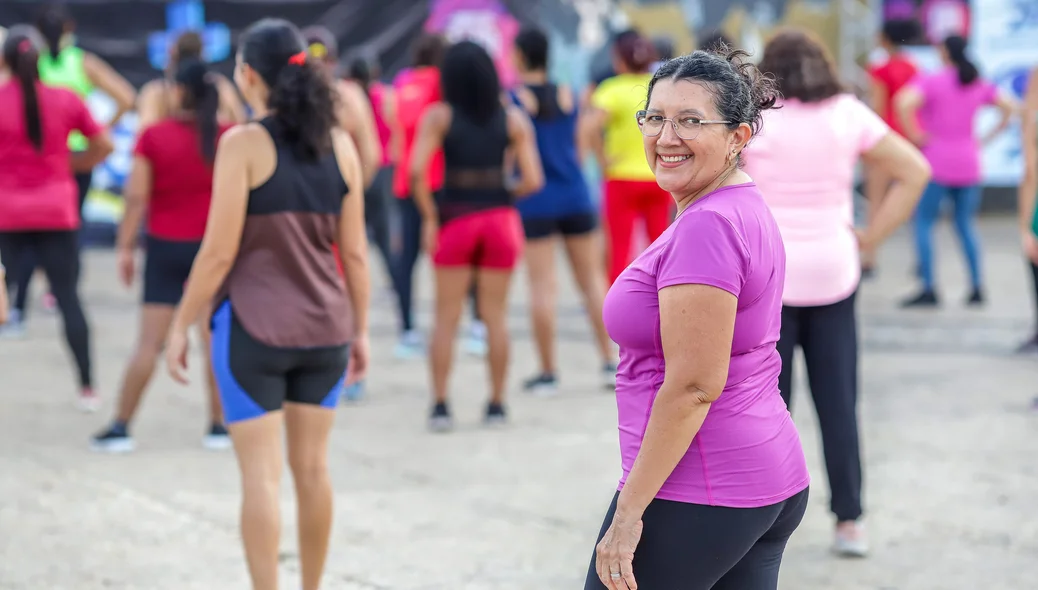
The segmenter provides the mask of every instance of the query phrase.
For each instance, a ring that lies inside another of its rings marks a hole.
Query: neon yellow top
[[[94,87],[86,73],[84,66],[84,53],[79,47],[67,47],[58,54],[57,58],[53,58],[47,53],[41,54],[38,62],[40,81],[49,86],[65,88],[71,90],[85,100],[93,91]],[[87,141],[79,132],[73,131],[69,136],[69,148],[74,151],[81,151],[87,148]]]
[[[607,79],[598,85],[591,97],[591,105],[607,113],[604,152],[609,165],[605,172],[606,178],[620,180],[650,181],[655,179],[653,173],[646,160],[643,147],[643,138],[635,120],[635,113],[644,107],[647,88],[652,75],[648,73],[641,74],[620,74]]]

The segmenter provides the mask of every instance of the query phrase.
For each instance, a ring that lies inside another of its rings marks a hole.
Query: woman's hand
[[[596,570],[600,579],[606,588],[610,590],[637,590],[637,585],[633,573],[633,560],[636,548],[642,534],[643,524],[640,518],[636,520],[627,520],[614,516],[613,521],[596,548]]]
[[[370,351],[370,346],[367,334],[364,334],[355,338],[350,347],[350,356],[347,374],[347,383],[351,384],[363,381],[365,377],[369,365]]]
[[[135,273],[135,258],[133,249],[127,248],[121,248],[118,252],[117,257],[118,263],[119,275],[125,287],[130,288],[133,284]]]
[[[174,328],[171,332],[167,341],[165,354],[166,358],[167,368],[172,378],[178,383],[186,386],[189,382],[187,375],[188,363],[187,359],[189,344],[186,330]]]
[[[878,245],[874,239],[870,235],[867,229],[855,228],[853,229],[858,245],[859,251],[868,252],[876,248]]]
[[[429,256],[434,256],[437,248],[439,228],[438,221],[427,218],[422,221],[422,247]]]
[[[1038,238],[1029,229],[1021,232],[1021,243],[1023,252],[1032,263],[1038,265]]]

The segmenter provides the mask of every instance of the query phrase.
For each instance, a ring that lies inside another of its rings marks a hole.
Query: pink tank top
[[[389,151],[389,146],[391,131],[386,121],[384,111],[384,104],[385,96],[387,91],[385,85],[379,82],[373,82],[369,88],[369,96],[371,103],[382,152],[382,157],[381,166],[384,167],[392,163],[391,155]]]

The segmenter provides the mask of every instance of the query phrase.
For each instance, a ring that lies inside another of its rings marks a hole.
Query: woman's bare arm
[[[114,126],[126,112],[130,111],[134,106],[137,96],[136,90],[128,81],[105,62],[91,53],[85,53],[83,65],[85,72],[91,83],[111,98],[116,104],[117,108],[116,112],[108,124],[109,127]]]
[[[543,169],[533,127],[528,115],[519,107],[509,105],[507,109],[507,119],[510,144],[514,154],[520,177],[518,182],[512,189],[513,194],[518,197],[527,196],[540,190],[543,186],[545,181]]]
[[[370,280],[367,232],[365,223],[363,174],[358,153],[352,139],[344,132],[340,130],[333,135],[336,156],[340,170],[349,188],[342,205],[339,227],[339,252],[354,313],[355,331],[360,335],[366,335],[368,331],[368,313],[370,297]]]
[[[883,177],[893,180],[885,195],[879,202],[879,206],[862,235],[862,248],[867,249],[881,243],[911,216],[931,176],[930,166],[920,151],[900,135],[890,131],[873,148],[862,154],[868,169],[880,171]]]

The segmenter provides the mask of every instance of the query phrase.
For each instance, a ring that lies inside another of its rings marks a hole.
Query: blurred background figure
[[[47,4],[37,18],[36,27],[45,42],[39,57],[39,78],[45,85],[69,89],[84,100],[96,88],[110,96],[116,104],[116,111],[106,125],[109,130],[133,107],[136,100],[136,92],[133,86],[102,59],[75,46],[72,36],[76,23],[60,4]],[[9,323],[3,330],[3,335],[17,337],[23,336],[32,275],[39,264],[35,249],[31,246],[24,250],[25,260],[13,264],[16,287],[14,306]],[[93,172],[92,167],[76,173],[79,213],[81,217],[91,185]],[[86,150],[87,142],[80,132],[73,131],[67,139],[72,153]],[[57,299],[49,292],[44,299],[45,308],[53,309]]]
[[[423,244],[435,267],[435,323],[430,347],[433,406],[428,425],[436,432],[452,428],[452,414],[448,405],[448,381],[452,366],[454,342],[464,303],[475,281],[478,307],[487,332],[490,393],[484,419],[490,426],[506,421],[505,396],[510,343],[507,326],[508,296],[513,273],[523,250],[522,222],[512,202],[543,188],[544,178],[533,130],[528,117],[518,107],[502,105],[499,77],[488,52],[475,42],[463,41],[448,47],[443,60],[442,77],[443,101],[427,109],[420,123],[409,166],[415,204],[422,217]],[[435,153],[444,154],[444,192],[435,198],[426,173],[430,161]],[[505,163],[513,157],[519,178],[511,183]]]
[[[881,117],[891,130],[903,136],[903,131],[895,111],[893,101],[898,92],[918,74],[918,68],[914,61],[903,51],[904,44],[915,41],[919,35],[919,24],[913,20],[891,20],[884,23],[879,40],[879,45],[887,55],[885,61],[869,67],[871,107]],[[878,167],[869,167],[867,181],[865,187],[869,221],[874,218],[882,204],[882,199],[888,192],[893,179]],[[874,270],[876,255],[876,251],[870,248],[862,251],[862,272],[864,277],[870,276]]]
[[[653,44],[636,31],[632,30],[619,34],[613,49],[613,67],[617,74],[599,83],[591,96],[589,109],[582,121],[582,139],[594,154],[605,180],[603,210],[608,240],[607,274],[610,285],[635,256],[634,248],[636,224],[643,224],[649,243],[653,241],[668,227],[672,215],[673,203],[668,193],[658,187],[641,146],[641,135],[631,115],[644,107],[645,90],[652,75],[648,70],[657,58]]]
[[[141,89],[137,102],[138,130],[142,130],[157,122],[181,111],[177,87],[176,77],[180,63],[196,60],[203,61],[204,46],[202,36],[197,31],[186,31],[177,38],[170,48],[170,56],[163,77],[147,82]],[[215,71],[207,74],[213,78],[219,94],[218,119],[224,124],[236,124],[244,122],[247,118],[245,107],[233,83],[225,76]]]
[[[902,307],[934,307],[939,301],[934,275],[933,228],[940,216],[943,202],[950,200],[954,210],[953,219],[967,265],[970,283],[965,303],[972,306],[984,304],[985,300],[982,276],[980,243],[976,228],[976,219],[981,200],[980,150],[1007,127],[1016,108],[1015,101],[983,77],[966,52],[967,41],[962,36],[948,36],[938,47],[942,65],[938,71],[920,75],[900,92],[894,102],[902,129],[910,140],[922,149],[933,170],[933,177],[918,206],[915,217],[916,248],[922,285],[918,293],[902,302]],[[978,111],[988,105],[997,106],[1001,116],[997,125],[981,138],[976,137],[974,125]]]
[[[862,520],[862,472],[857,411],[859,375],[856,299],[860,276],[859,250],[880,243],[909,218],[929,178],[928,165],[920,152],[858,99],[844,89],[825,48],[810,34],[794,28],[777,34],[766,45],[760,66],[761,72],[775,77],[782,100],[779,109],[764,112],[763,133],[745,149],[746,171],[758,185],[778,223],[787,250],[779,352],[783,362],[778,384],[783,399],[791,408],[794,355],[797,346],[803,350],[811,393],[818,417],[831,496],[829,506],[837,521],[833,549],[839,555],[864,556],[869,549]],[[856,235],[854,228],[854,170],[861,158],[894,181],[879,210],[867,227]]]
[[[1018,220],[1020,229],[1022,249],[1031,271],[1034,302],[1036,306],[1034,334],[1018,347],[1018,353],[1032,353],[1038,351],[1038,208],[1036,208],[1036,193],[1038,193],[1038,67],[1029,76],[1024,103],[1021,110],[1021,139],[1023,163],[1023,176],[1018,189]]]
[[[545,178],[545,188],[518,203],[526,238],[525,257],[529,283],[530,311],[535,345],[540,364],[539,373],[524,382],[524,389],[531,393],[546,394],[556,393],[558,380],[555,350],[557,303],[556,244],[561,239],[575,280],[580,291],[601,359],[603,383],[612,388],[615,384],[616,366],[612,343],[605,329],[601,313],[605,292],[605,282],[600,256],[601,237],[597,229],[597,215],[578,159],[577,134],[579,111],[575,95],[570,87],[554,85],[548,78],[549,42],[544,31],[529,28],[521,31],[515,40],[517,68],[521,84],[512,94],[513,101],[527,112],[532,119]]]
[[[663,35],[656,36],[651,39],[652,44],[656,53],[656,60],[650,67],[650,72],[655,72],[662,63],[675,57],[675,45],[673,39],[668,36]]]
[[[718,52],[722,47],[735,48],[735,42],[721,30],[713,30],[706,33],[699,42],[698,49],[708,51]]]

